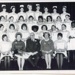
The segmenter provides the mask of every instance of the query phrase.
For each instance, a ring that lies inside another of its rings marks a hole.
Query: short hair
[[[30,19],[30,18],[34,19],[35,18],[31,15],[27,18]]]
[[[11,25],[15,30],[15,28],[14,24],[10,24],[9,28],[11,28]]]
[[[3,17],[5,20],[5,18],[6,17],[2,16],[0,16],[0,21],[2,18]]]
[[[27,26],[24,22],[21,27],[22,30],[24,26],[25,26],[27,30]]]
[[[22,15],[20,16],[19,16],[18,20],[20,20],[20,18],[23,18],[24,21],[24,17]]]
[[[2,24],[0,24],[0,29],[3,25],[4,28],[4,25]]]
[[[50,18],[52,22],[52,16],[48,16],[46,18],[48,22],[48,17],[50,17]]]
[[[38,16],[38,21],[39,19],[40,17],[43,21],[43,16]]]
[[[56,19],[60,18],[61,19],[60,15],[59,17],[58,15]]]
[[[13,18],[14,20],[14,17],[12,16],[10,16],[9,19]]]
[[[61,25],[66,27],[66,25],[64,24]]]
[[[65,15],[65,18],[67,16],[70,17],[70,15],[66,14],[68,15]]]
[[[46,33],[47,35],[48,33],[49,38],[50,36],[49,32],[44,32],[43,35],[44,38]]]
[[[37,32],[39,28],[37,25],[33,25],[35,26],[32,26],[32,29],[34,32]],[[36,28],[36,31],[35,30]]]
[[[75,21],[72,21],[71,26],[73,28],[75,28]]]
[[[3,42],[4,41],[4,37],[8,37],[7,34],[3,34],[2,37]]]
[[[17,32],[15,36],[16,39],[18,35],[20,35],[22,39],[22,34],[19,32]]]
[[[59,36],[63,37],[63,34],[62,33],[58,33],[57,36]]]
[[[42,31],[44,26],[46,27],[46,31],[48,29],[46,25],[41,25],[43,26],[41,27]]]

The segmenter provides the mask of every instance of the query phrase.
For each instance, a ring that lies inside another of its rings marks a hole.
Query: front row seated
[[[57,64],[59,69],[62,68],[64,55],[66,58],[67,56],[67,43],[63,40],[62,39],[63,35],[62,33],[58,33],[57,37],[58,39],[54,42],[52,41],[49,33],[48,32],[44,32],[43,37],[44,35],[44,39],[40,42],[40,40],[36,39],[35,38],[35,34],[33,33],[31,33],[29,38],[25,41],[22,41],[22,34],[19,32],[17,32],[15,37],[16,37],[15,41],[12,43],[10,42],[7,35],[5,33],[2,37],[2,41],[3,40],[0,44],[0,51],[1,55],[0,60],[1,61],[4,56],[6,61],[7,58],[8,60],[8,64],[10,61],[10,57],[14,59],[14,57],[17,57],[17,59],[19,70],[23,70],[24,64],[26,59],[31,63],[33,67],[37,67],[37,64],[39,60],[41,57],[41,56],[45,56],[44,57],[46,63],[46,67],[47,69],[51,69],[51,59],[54,54],[56,56]]]

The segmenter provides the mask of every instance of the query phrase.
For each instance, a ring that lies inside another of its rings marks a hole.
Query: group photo
[[[75,70],[75,16],[75,2],[47,2],[43,3],[43,2],[24,3],[20,3],[16,2],[18,3],[0,3],[0,70],[21,70],[19,71],[27,70]]]

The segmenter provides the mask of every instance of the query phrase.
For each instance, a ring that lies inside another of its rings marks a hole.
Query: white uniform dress
[[[46,19],[48,17],[46,16],[51,16],[51,14],[49,13],[43,13],[43,18]]]
[[[67,15],[71,15],[70,14],[66,12],[64,13],[63,13],[60,15],[62,20],[63,23],[65,19],[66,14]]]
[[[26,12],[27,18],[28,20],[29,16],[33,16],[35,19],[35,15],[34,11],[28,11]]]
[[[54,43],[57,39],[57,37],[58,31],[56,30],[54,31],[52,31],[51,34],[51,38],[53,41]]]
[[[15,36],[17,32],[18,31],[12,30],[10,30],[7,32],[9,40],[12,42],[15,40]]]
[[[13,16],[14,17],[14,21],[15,23],[18,19],[18,15],[15,13],[11,12],[11,14],[10,12],[7,19],[9,20],[9,17]]]
[[[7,21],[8,13],[9,12],[2,12],[4,11],[0,12],[0,16],[4,16]]]
[[[38,22],[38,17],[41,16],[42,16],[42,12],[38,11],[37,10],[34,14],[35,16],[35,18]]]
[[[55,51],[55,54],[60,53],[64,54],[66,58],[67,56],[67,50],[65,50],[67,47],[67,45],[66,41],[65,41],[61,39],[62,40],[56,40],[54,43],[54,47],[58,50],[59,50],[61,51]],[[62,52],[61,50],[62,48],[63,50]]]
[[[51,15],[53,20],[56,21],[56,18],[61,15],[58,14],[60,13],[52,13]]]
[[[11,42],[3,41],[1,42],[0,43],[0,50],[1,54],[0,61],[3,57],[8,56],[12,57],[12,55],[11,50],[12,46]]]
[[[18,15],[18,20],[20,16],[23,16],[25,20],[27,17],[25,12],[19,12]]]
[[[61,30],[62,22],[56,22],[55,24],[58,29]]]

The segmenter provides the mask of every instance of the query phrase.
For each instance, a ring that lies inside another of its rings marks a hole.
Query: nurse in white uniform
[[[47,7],[44,7],[44,9],[43,18],[46,19],[48,17],[46,16],[51,16],[51,14],[49,12]]]
[[[6,10],[6,5],[4,4],[1,5],[2,11],[0,12],[0,16],[4,16],[6,21],[7,21],[8,12]]]
[[[71,14],[67,13],[67,6],[63,6],[61,16],[62,22],[64,22],[65,18],[66,15],[70,15]]]
[[[62,20],[60,16],[59,15],[56,19],[56,20],[55,24],[58,29],[61,30]]]
[[[50,30],[52,26],[52,25],[56,24],[53,22],[52,16],[47,16],[45,24],[48,26],[48,30]]]
[[[59,17],[59,13],[57,13],[57,6],[53,6],[53,13],[51,15],[53,19],[54,22],[56,22],[56,19],[58,15]]]
[[[10,67],[10,57],[13,57],[11,51],[12,44],[11,43],[8,38],[7,34],[3,34],[2,38],[2,42],[0,42],[0,51],[1,55],[0,60],[1,62],[1,58],[2,60],[4,56],[5,58],[4,57],[5,60],[5,69],[7,66],[7,62]]]
[[[35,15],[35,20],[38,21],[38,16],[41,16],[42,14],[42,12],[40,10],[40,4],[36,4],[36,8]]]
[[[51,34],[51,38],[53,41],[54,43],[57,39],[57,35],[59,31],[57,29],[55,25],[52,25],[50,32]]]
[[[25,23],[23,24],[22,24],[20,33],[21,31],[22,34],[22,39],[25,43],[27,39],[30,35],[30,33],[29,33],[27,25]]]
[[[16,29],[16,28],[14,24],[10,24],[7,30],[8,37],[11,42],[13,42],[15,40],[15,36],[17,32]]]
[[[24,5],[20,5],[20,12],[18,14],[18,18],[21,16],[25,17],[24,18],[25,21],[26,19],[26,13],[24,11]]]
[[[55,51],[56,57],[58,68],[58,69],[62,69],[64,56],[67,57],[67,45],[66,41],[65,41],[62,39],[63,35],[62,33],[58,33],[57,38],[58,38],[54,43]]]
[[[29,16],[33,16],[33,18],[35,18],[34,13],[34,11],[32,9],[32,5],[27,5],[28,11],[26,12],[27,18],[28,21]]]
[[[72,21],[70,19],[70,15],[66,15],[65,18],[64,22],[62,23],[66,24],[68,32],[69,31],[71,30],[71,25]]]
[[[11,13],[9,13],[8,18],[9,21],[9,17],[12,16],[14,17],[14,21],[15,23],[18,19],[18,14],[17,16],[15,6],[11,6],[10,10],[11,8]]]

